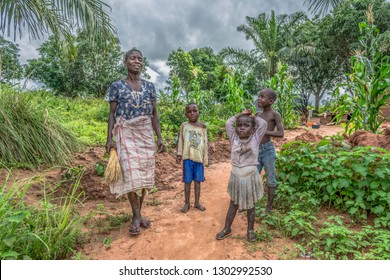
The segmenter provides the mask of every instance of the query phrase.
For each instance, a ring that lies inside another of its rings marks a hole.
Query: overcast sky
[[[228,46],[246,49],[251,49],[252,45],[247,41],[242,33],[237,32],[237,26],[245,23],[245,16],[255,16],[264,12],[270,14],[272,9],[277,14],[290,14],[297,11],[307,11],[307,6],[303,6],[304,0],[105,0],[107,4],[111,6],[113,23],[117,28],[117,32],[123,52],[135,46],[140,49],[150,62],[152,81],[157,83],[157,87],[161,88],[161,83],[165,80],[168,71],[165,62],[170,52],[179,48],[188,51],[195,48],[210,47],[217,53],[224,47]],[[15,40],[21,50],[21,62],[25,63],[27,59],[35,58],[39,55],[36,49],[41,45],[39,41],[28,42],[28,34],[23,34],[22,40]]]

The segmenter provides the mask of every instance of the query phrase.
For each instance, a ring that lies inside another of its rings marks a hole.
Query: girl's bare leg
[[[255,214],[255,209],[254,207],[252,208],[247,210],[247,219],[248,223],[247,228],[247,237],[249,242],[253,242],[256,241],[256,237],[254,233]]]
[[[216,235],[216,239],[219,240],[221,240],[225,238],[230,235],[231,235],[231,226],[233,222],[237,212],[238,208],[238,204],[234,204],[234,201],[230,201],[230,203],[228,211],[226,216],[224,229],[223,229]]]

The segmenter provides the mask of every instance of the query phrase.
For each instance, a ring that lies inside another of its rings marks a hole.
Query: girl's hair
[[[239,115],[236,120],[236,123],[238,119],[244,117],[250,118],[251,120],[251,124],[253,129],[254,128],[256,124],[254,116],[250,115],[249,115],[241,114],[243,115]]]
[[[143,57],[143,56],[142,52],[138,49],[134,47],[128,51],[125,55],[124,60],[126,61],[133,52],[135,52],[135,51],[140,53],[142,57]]]

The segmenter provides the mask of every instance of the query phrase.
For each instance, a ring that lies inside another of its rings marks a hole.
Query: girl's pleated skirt
[[[261,180],[261,178],[256,166],[252,166],[240,167],[232,166],[231,172],[228,185],[228,192],[231,197],[231,199],[234,203],[239,205],[239,210],[245,210],[253,208],[258,200],[261,199],[264,193],[264,189]]]

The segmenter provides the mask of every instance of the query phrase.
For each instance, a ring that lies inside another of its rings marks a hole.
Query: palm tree
[[[323,15],[324,14],[329,10],[329,8],[335,7],[340,4],[343,0],[305,0],[304,4],[306,4],[306,2],[309,6],[309,11],[312,11],[313,14],[316,14],[318,12]]]
[[[48,34],[53,36],[57,42],[72,41],[72,33],[75,29],[82,29],[89,34],[92,43],[99,42],[110,42],[115,39],[115,34],[114,27],[111,23],[111,19],[107,11],[111,9],[109,6],[101,0],[5,0],[0,0],[0,34],[7,34],[7,36],[13,36],[15,41],[17,35],[22,38],[22,31],[27,31],[30,39],[39,39],[44,35]]]
[[[289,15],[280,15],[276,16],[274,11],[271,11],[271,15],[269,16],[263,12],[256,17],[246,17],[246,24],[238,26],[237,30],[245,34],[247,40],[251,40],[255,48],[249,51],[239,49],[235,49],[228,47],[221,50],[220,55],[225,59],[229,60],[229,63],[233,65],[242,67],[254,71],[259,79],[262,75],[266,78],[272,77],[277,72],[277,62],[281,59],[280,54],[281,50],[288,46],[291,41],[290,38],[291,32],[301,21],[306,19],[306,16],[301,12],[296,13]]]

